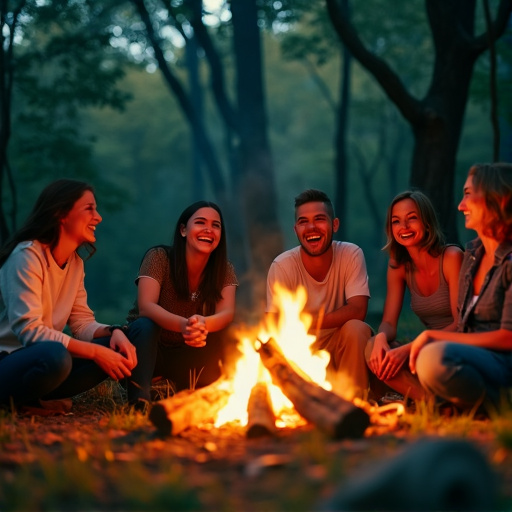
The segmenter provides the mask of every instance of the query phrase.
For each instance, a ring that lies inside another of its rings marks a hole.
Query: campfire
[[[278,286],[276,290],[279,300],[280,315],[277,325],[266,324],[255,331],[240,333],[238,347],[241,354],[233,375],[229,377],[225,376],[206,387],[193,391],[183,391],[154,404],[148,417],[163,435],[176,435],[188,428],[209,422],[219,426],[227,423],[236,422],[246,427],[247,437],[272,435],[280,428],[286,427],[291,428],[311,423],[328,435],[336,439],[348,437],[354,438],[361,437],[371,422],[382,423],[379,412],[392,413],[395,417],[404,411],[395,405],[382,411],[362,400],[345,398],[331,391],[331,385],[326,379],[326,369],[330,358],[328,352],[322,351],[313,354],[310,349],[317,337],[310,333],[312,317],[302,312],[307,299],[305,289],[300,288],[294,293]],[[352,390],[346,390],[345,397],[352,397]]]

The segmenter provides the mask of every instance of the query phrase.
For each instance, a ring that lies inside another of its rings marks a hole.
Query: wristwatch
[[[123,331],[124,333],[125,331],[125,326],[118,324],[113,324],[109,326],[108,329],[112,335],[113,331],[118,329]]]

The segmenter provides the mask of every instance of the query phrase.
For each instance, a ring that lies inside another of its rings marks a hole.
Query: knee
[[[351,319],[346,322],[341,328],[342,334],[352,340],[356,340],[361,347],[366,347],[371,336],[371,329],[368,324],[360,320],[356,319]]]
[[[161,329],[155,322],[148,318],[144,317],[140,317],[133,322],[128,326],[127,336],[134,345],[147,343],[148,342],[157,342],[160,335]]]
[[[48,373],[55,376],[62,381],[65,380],[71,371],[72,367],[72,356],[66,347],[60,343],[54,342],[49,342],[48,346],[45,349],[44,355],[42,358],[42,363]]]
[[[375,336],[371,336],[366,343],[364,353],[366,362],[369,363],[372,353],[374,346],[375,340]]]
[[[433,342],[423,347],[418,356],[416,363],[416,371],[418,378],[422,384],[428,387],[441,379],[446,370],[444,362],[445,343],[439,342]]]

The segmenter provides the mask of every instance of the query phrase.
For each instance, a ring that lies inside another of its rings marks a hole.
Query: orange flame
[[[326,370],[330,356],[323,350],[312,355],[311,346],[316,340],[316,336],[308,333],[312,320],[311,316],[302,312],[307,300],[305,288],[299,287],[294,293],[276,284],[275,290],[280,313],[277,325],[267,319],[266,325],[250,332],[240,333],[238,347],[242,355],[238,361],[232,383],[232,393],[227,405],[218,413],[216,425],[221,425],[228,422],[237,421],[243,425],[247,425],[247,405],[252,388],[258,382],[267,382],[274,412],[277,419],[276,423],[278,427],[301,425],[305,422],[296,412],[291,403],[277,386],[272,385],[270,375],[261,362],[259,354],[255,350],[255,343],[265,342],[272,336],[278,343],[283,353],[289,362],[297,366],[317,384],[329,390],[332,388],[326,380]]]

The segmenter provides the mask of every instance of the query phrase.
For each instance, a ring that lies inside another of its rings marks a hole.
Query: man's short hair
[[[322,191],[315,189],[308,189],[303,192],[295,197],[295,209],[307,203],[314,202],[320,202],[324,203],[326,207],[327,213],[332,221],[335,218],[334,209],[331,201],[327,195]]]

